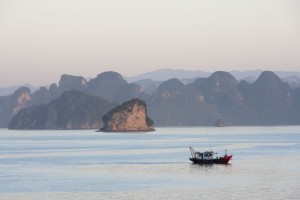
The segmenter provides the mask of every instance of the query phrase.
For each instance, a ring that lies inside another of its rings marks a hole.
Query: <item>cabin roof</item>
[[[212,155],[215,153],[212,151],[206,151],[204,152],[195,152],[195,154],[204,155]]]

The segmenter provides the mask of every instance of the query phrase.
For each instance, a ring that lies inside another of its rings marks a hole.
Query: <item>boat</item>
[[[225,148],[225,155],[220,157],[216,157],[213,155],[218,153],[211,151],[200,152],[196,151],[191,147],[188,148],[190,148],[191,156],[193,157],[189,158],[194,164],[228,164],[228,162],[232,159],[232,155],[227,155],[227,151]]]

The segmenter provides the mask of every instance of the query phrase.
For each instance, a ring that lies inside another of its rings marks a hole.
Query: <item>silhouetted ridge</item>
[[[275,73],[268,71],[264,71],[254,83],[249,85],[248,87],[240,88],[240,90],[248,107],[257,114],[253,123],[258,124],[284,124],[291,120],[292,104],[292,98],[291,91],[287,84],[283,83]]]
[[[153,92],[144,93],[142,87],[136,84],[129,84],[119,73],[110,71],[99,74],[96,78],[92,79],[87,83],[82,76],[62,75],[59,86],[52,84],[49,89],[42,87],[32,94],[29,88],[21,88],[17,90],[11,95],[0,97],[0,127],[7,127],[9,122],[13,116],[23,109],[32,106],[47,104],[53,100],[58,98],[65,90],[69,91],[74,89],[79,90],[87,94],[100,97],[112,103],[120,104],[133,98],[139,98],[146,102],[148,106],[149,115],[156,122],[156,126],[191,126],[208,125],[213,126],[218,119],[223,119],[226,125],[271,125],[294,124],[300,124],[299,88],[291,88],[288,84],[284,82],[274,73],[270,71],[262,72],[260,76],[249,83],[243,80],[238,83],[236,79],[229,73],[221,71],[215,72],[206,78],[198,78],[194,82],[186,80],[182,81],[174,78],[161,83],[148,81],[148,84],[153,84]],[[29,112],[36,113],[34,109]],[[80,114],[74,113],[75,116]]]

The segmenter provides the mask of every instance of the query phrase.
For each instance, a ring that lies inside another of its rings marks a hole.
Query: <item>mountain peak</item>
[[[116,79],[123,79],[122,75],[120,73],[112,71],[106,71],[108,72],[104,72],[100,74],[98,74],[97,79],[111,79],[109,80]]]
[[[63,74],[59,82],[59,89],[60,87],[61,91],[65,91],[75,89],[83,91],[86,89],[87,89],[87,81],[81,76],[75,76],[71,75]]]
[[[264,71],[264,73],[263,71],[259,77],[258,76],[257,82],[264,82],[262,83],[271,82],[283,82],[280,79],[274,72],[270,71]]]

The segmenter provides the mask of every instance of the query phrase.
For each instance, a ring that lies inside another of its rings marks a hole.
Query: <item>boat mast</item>
[[[195,157],[194,152],[195,154],[195,150],[191,147],[190,148],[189,146],[192,157]]]

